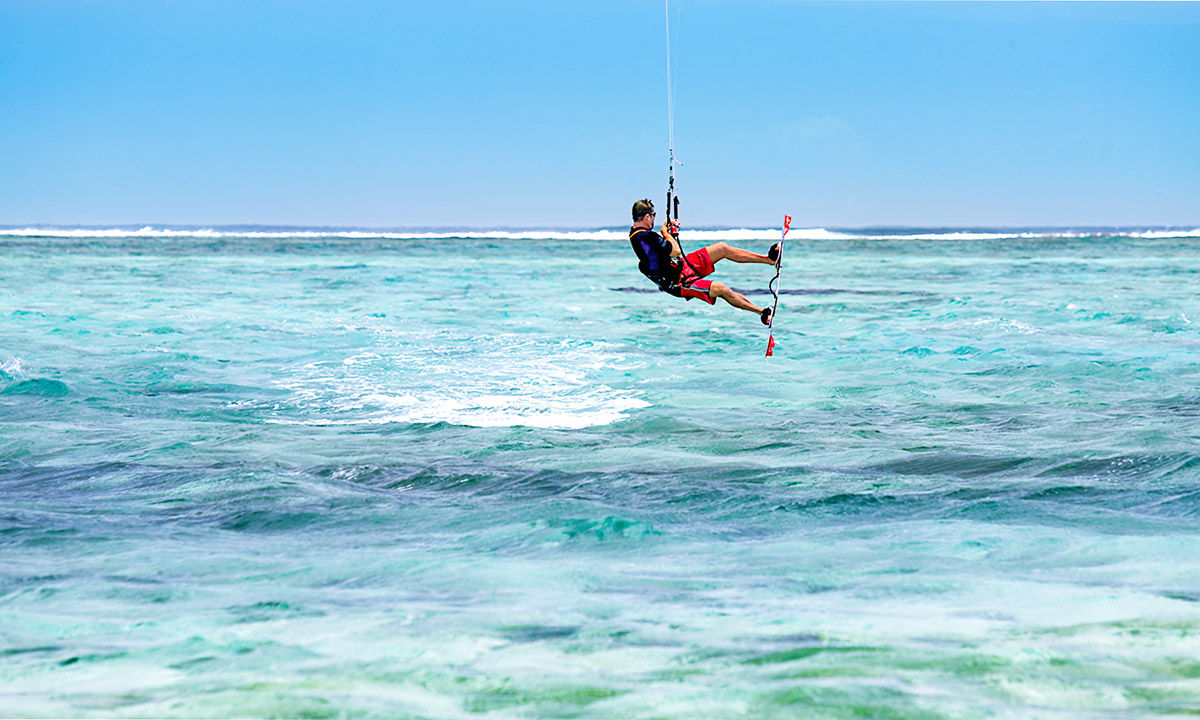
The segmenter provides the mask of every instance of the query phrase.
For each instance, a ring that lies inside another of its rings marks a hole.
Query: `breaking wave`
[[[22,227],[0,228],[0,237],[29,238],[180,238],[215,239],[232,238],[255,239],[382,239],[405,240],[470,239],[487,240],[626,240],[628,230],[621,228],[576,229],[516,229],[510,228],[492,229],[446,228],[385,230],[363,229],[217,226],[201,227],[143,226],[139,227],[96,227],[92,228]],[[788,239],[823,240],[927,240],[962,241],[1019,238],[1029,239],[1048,238],[1127,237],[1146,239],[1200,238],[1200,228],[1150,227],[1132,228],[1110,227],[1062,228],[931,229],[909,228],[831,229],[815,227],[791,229]],[[684,240],[701,241],[737,241],[770,240],[779,238],[780,228],[713,228],[691,229],[684,227]]]

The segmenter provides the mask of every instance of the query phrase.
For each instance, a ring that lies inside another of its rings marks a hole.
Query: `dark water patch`
[[[283,601],[262,601],[248,605],[237,605],[226,608],[227,612],[233,615],[238,623],[245,623],[264,622],[288,618],[305,617],[321,617],[327,615],[324,611],[306,608]]]
[[[810,296],[837,295],[841,294],[871,296],[901,296],[924,297],[937,297],[934,293],[923,291],[885,290],[872,290],[837,288],[782,288],[777,291],[779,295]],[[619,287],[609,289],[615,292],[646,294],[654,294],[662,292],[656,288],[650,287]],[[769,295],[772,291],[768,288],[731,288],[738,292],[745,295]]]
[[[67,518],[56,518],[48,522],[26,522],[12,526],[9,531],[0,536],[1,545],[18,545],[25,548],[48,547],[77,544],[85,535],[84,529],[76,526],[77,521]]]
[[[30,465],[19,463],[0,464],[0,486],[12,491],[26,491],[32,493],[31,498],[45,499],[54,498],[81,498],[80,492],[126,492],[130,490],[159,487],[166,481],[186,473],[176,469],[113,461],[90,464],[56,465]]]
[[[155,578],[151,578],[128,575],[121,575],[110,574],[102,576],[102,579],[111,582],[134,585],[152,586],[159,587],[165,584],[162,580]]]
[[[170,663],[166,666],[174,670],[187,671],[214,665],[221,662],[223,658],[216,655],[210,655],[208,656],[202,656],[181,661]]]
[[[569,638],[575,636],[578,632],[581,626],[520,625],[501,628],[502,636],[512,642],[519,643],[526,643]]]
[[[67,385],[61,381],[45,378],[35,378],[10,384],[0,391],[4,395],[21,395],[51,398],[66,396],[70,391]]]
[[[869,517],[878,518],[905,514],[910,512],[917,516],[917,511],[929,511],[931,496],[908,496],[879,493],[836,493],[830,495],[790,502],[777,506],[776,511],[797,512],[806,515],[828,518],[843,518],[848,516]]]
[[[811,646],[823,642],[824,639],[819,635],[808,633],[793,633],[791,634],[777,635],[754,637],[751,641],[765,643],[775,643],[791,645]]]
[[[182,382],[184,383],[158,383],[147,386],[143,391],[146,396],[169,395],[216,394],[224,394],[238,392],[243,389],[233,385],[196,383]]]
[[[921,453],[916,456],[889,461],[864,467],[865,471],[900,475],[923,476],[951,475],[956,477],[971,478],[995,475],[1007,475],[1036,462],[1031,458],[996,458],[949,452],[937,452],[935,453]]]
[[[1123,491],[1118,489],[1079,485],[1055,486],[1036,489],[1024,494],[1023,498],[1029,500],[1044,500],[1056,502],[1071,503],[1076,502],[1092,505],[1097,504],[1108,505],[1103,501],[1112,499],[1121,495]]]
[[[771,665],[791,662],[807,659],[822,653],[858,653],[867,654],[885,651],[885,649],[865,646],[851,646],[817,644],[813,645],[804,645],[786,650],[772,652],[756,656],[743,660],[743,664],[752,665]]]
[[[588,519],[553,519],[546,521],[548,527],[556,529],[569,540],[587,539],[600,542],[641,538],[661,534],[648,524],[640,521],[609,516],[598,520]]]
[[[81,663],[97,663],[124,658],[129,656],[129,652],[114,652],[110,653],[95,653],[80,655],[73,655],[59,662],[59,666],[65,667]]]
[[[309,528],[313,526],[330,522],[330,518],[325,514],[313,511],[291,511],[271,509],[246,509],[228,513],[215,524],[222,529],[241,532],[262,533],[282,533]]]
[[[25,529],[21,525],[25,520],[24,516],[12,513],[0,514],[0,536],[10,533],[20,531]]]
[[[656,288],[634,287],[623,287],[619,288],[611,288],[611,291],[618,292],[647,294],[657,293],[662,292]]]
[[[582,490],[594,480],[608,476],[603,473],[571,473],[553,470],[528,470],[502,466],[491,466],[481,463],[458,463],[433,466],[421,465],[402,465],[383,466],[365,465],[320,467],[313,471],[316,476],[386,490],[418,490],[436,492],[464,492],[479,496],[501,496],[511,499],[554,497]]]
[[[63,646],[36,646],[34,647],[20,647],[0,648],[0,656],[15,656],[47,654],[57,653],[63,650]]]
[[[1170,599],[1196,603],[1200,601],[1200,591],[1194,590],[1168,590],[1158,593],[1163,597]]]

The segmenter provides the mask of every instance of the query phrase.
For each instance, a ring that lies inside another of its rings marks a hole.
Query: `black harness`
[[[660,290],[677,297],[681,296],[681,284],[680,279],[682,264],[679,258],[673,258],[661,248],[659,242],[639,239],[640,235],[647,233],[657,239],[659,235],[652,230],[644,228],[631,228],[629,237],[632,248],[639,258],[639,270],[657,285]],[[651,269],[651,253],[658,255],[656,264],[661,268],[656,272]]]

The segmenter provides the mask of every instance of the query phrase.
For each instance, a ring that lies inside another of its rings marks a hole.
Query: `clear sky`
[[[624,225],[633,199],[664,196],[667,164],[664,2],[479,0],[436,2],[307,2],[303,0],[0,0],[0,224],[272,224],[389,227],[443,226],[592,227]],[[1200,3],[816,3],[779,0],[673,0],[671,7],[677,173],[684,225],[775,225],[786,210],[803,226],[1200,224]]]

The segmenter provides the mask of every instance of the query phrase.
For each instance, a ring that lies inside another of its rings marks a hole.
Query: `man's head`
[[[632,210],[632,217],[634,222],[638,222],[648,215],[652,217],[656,214],[653,202],[647,198],[636,201],[633,205]]]

